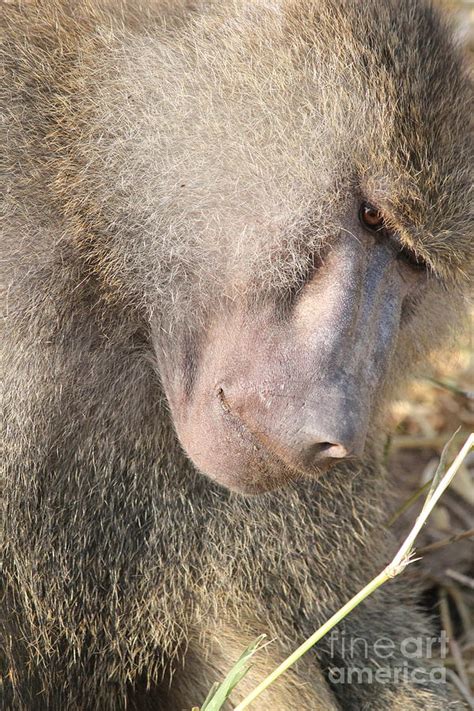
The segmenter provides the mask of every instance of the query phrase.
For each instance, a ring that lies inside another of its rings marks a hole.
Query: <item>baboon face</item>
[[[401,13],[399,2],[375,3],[288,3],[287,9],[260,9],[257,23],[246,3],[221,18],[218,11],[195,18],[178,38],[136,44],[133,62],[123,63],[120,80],[129,89],[106,168],[117,162],[121,181],[107,197],[108,207],[117,206],[110,269],[118,264],[147,307],[159,370],[180,441],[197,468],[228,487],[245,492],[259,492],[300,476],[316,476],[341,459],[361,457],[378,399],[413,344],[423,354],[423,336],[440,329],[435,306],[440,294],[462,278],[468,262],[468,148],[464,119],[467,84],[442,27],[425,22],[424,10],[414,3]],[[110,122],[110,95],[104,101]]]
[[[342,458],[362,456],[376,391],[382,387],[402,324],[407,303],[426,289],[426,265],[384,228],[380,213],[363,203],[360,209],[362,225],[357,218],[357,206],[353,218],[347,217],[325,247],[312,257],[308,270],[289,294],[261,294],[254,299],[235,297],[211,312],[205,333],[181,353],[182,366],[175,361],[162,361],[161,370],[178,433],[187,452],[200,469],[233,489],[254,492],[273,487],[300,475],[316,476]]]

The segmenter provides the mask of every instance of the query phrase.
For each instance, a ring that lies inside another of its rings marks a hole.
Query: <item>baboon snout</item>
[[[324,469],[342,459],[361,455],[364,448],[367,431],[368,412],[361,407],[361,402],[347,397],[347,393],[335,392],[322,385],[304,396],[298,393],[285,392],[285,387],[272,389],[258,388],[252,389],[238,384],[218,387],[217,396],[226,416],[236,418],[243,428],[268,452],[292,469],[307,472]]]
[[[301,474],[316,476],[343,458],[363,457],[368,433],[398,336],[403,299],[409,290],[408,281],[400,270],[391,244],[373,240],[365,243],[361,240],[339,239],[286,312],[271,300],[249,306],[245,300],[234,302],[216,318],[208,330],[200,358],[187,392],[179,391],[181,399],[173,401],[173,391],[169,389],[178,434],[188,454],[199,469],[229,488],[251,493],[280,486]]]

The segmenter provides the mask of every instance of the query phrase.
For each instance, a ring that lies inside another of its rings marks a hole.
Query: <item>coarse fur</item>
[[[75,709],[111,711],[128,708],[173,711],[201,703],[213,682],[222,677],[249,641],[263,631],[276,640],[232,699],[233,703],[383,567],[393,545],[384,529],[387,480],[382,464],[384,404],[406,378],[446,337],[461,315],[472,266],[472,216],[470,202],[472,135],[468,125],[470,84],[444,23],[430,5],[410,0],[159,2],[38,1],[1,4],[5,74],[2,92],[8,182],[3,236],[6,327],[2,348],[6,409],[2,555],[4,574],[3,608],[0,614],[3,708],[10,711]],[[244,296],[250,308],[300,288],[314,254],[325,250],[359,195],[381,207],[400,239],[428,263],[431,273],[421,294],[404,306],[403,323],[376,401],[363,458],[345,461],[320,478],[290,481],[284,488],[250,497],[230,492],[196,470],[178,443],[162,381],[164,371],[184,370],[193,384],[211,321]],[[254,706],[258,709],[447,709],[444,686],[421,683],[331,684],[328,669],[348,663],[342,651],[325,641]],[[403,657],[398,643],[405,638],[430,635],[430,627],[401,581],[385,587],[346,620],[345,631],[370,642],[387,636],[397,644],[391,667],[428,663]],[[364,668],[368,660],[362,655],[349,663]]]

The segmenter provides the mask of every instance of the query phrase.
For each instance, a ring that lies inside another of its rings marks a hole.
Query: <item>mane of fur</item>
[[[384,554],[373,553],[371,537],[384,517],[379,503],[386,485],[377,464],[341,466],[327,479],[248,499],[230,494],[196,473],[179,449],[156,371],[150,333],[178,339],[180,329],[200,329],[210,308],[244,293],[285,292],[305,273],[312,255],[337,231],[340,217],[357,193],[383,206],[402,236],[428,259],[444,284],[434,288],[405,331],[392,370],[405,370],[445,337],[441,326],[458,310],[472,265],[469,157],[466,104],[470,91],[457,53],[451,49],[443,24],[428,7],[412,0],[353,2],[66,2],[40,1],[0,7],[5,19],[5,139],[8,182],[4,236],[7,328],[3,348],[7,418],[2,544],[6,575],[6,598],[21,620],[21,639],[15,638],[4,620],[5,671],[14,680],[21,655],[30,663],[36,691],[49,690],[69,709],[92,700],[103,710],[125,704],[127,685],[141,678],[154,683],[187,643],[191,631],[210,615],[266,620],[270,608],[278,626],[267,631],[291,643],[318,624],[376,571]],[[51,659],[62,660],[71,670],[69,689],[61,689]],[[316,569],[307,572],[306,550],[311,550]],[[369,448],[376,463],[381,443],[373,440]],[[301,619],[294,620],[294,599],[300,599]],[[73,682],[77,671],[86,685]],[[266,584],[273,577],[271,600]]]

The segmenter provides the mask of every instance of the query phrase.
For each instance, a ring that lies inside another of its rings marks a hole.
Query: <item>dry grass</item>
[[[436,617],[439,627],[445,629],[451,639],[450,652],[446,662],[450,674],[456,674],[456,681],[473,693],[474,687],[474,539],[471,534],[474,524],[474,458],[472,454],[464,464],[429,521],[419,540],[419,545],[427,550],[419,563],[406,573],[423,581],[426,589],[425,604]],[[411,384],[405,399],[394,404],[391,415],[393,428],[396,433],[390,445],[388,463],[397,499],[395,506],[400,505],[432,476],[442,447],[457,428],[461,428],[455,442],[461,443],[474,428],[474,364],[472,337],[466,336],[460,347],[455,353],[440,359],[435,365],[433,376],[437,383],[427,379],[418,379]],[[419,511],[423,497],[394,523],[398,540],[409,529]],[[448,545],[440,545],[451,537],[461,537]],[[453,454],[460,448],[453,446]]]

